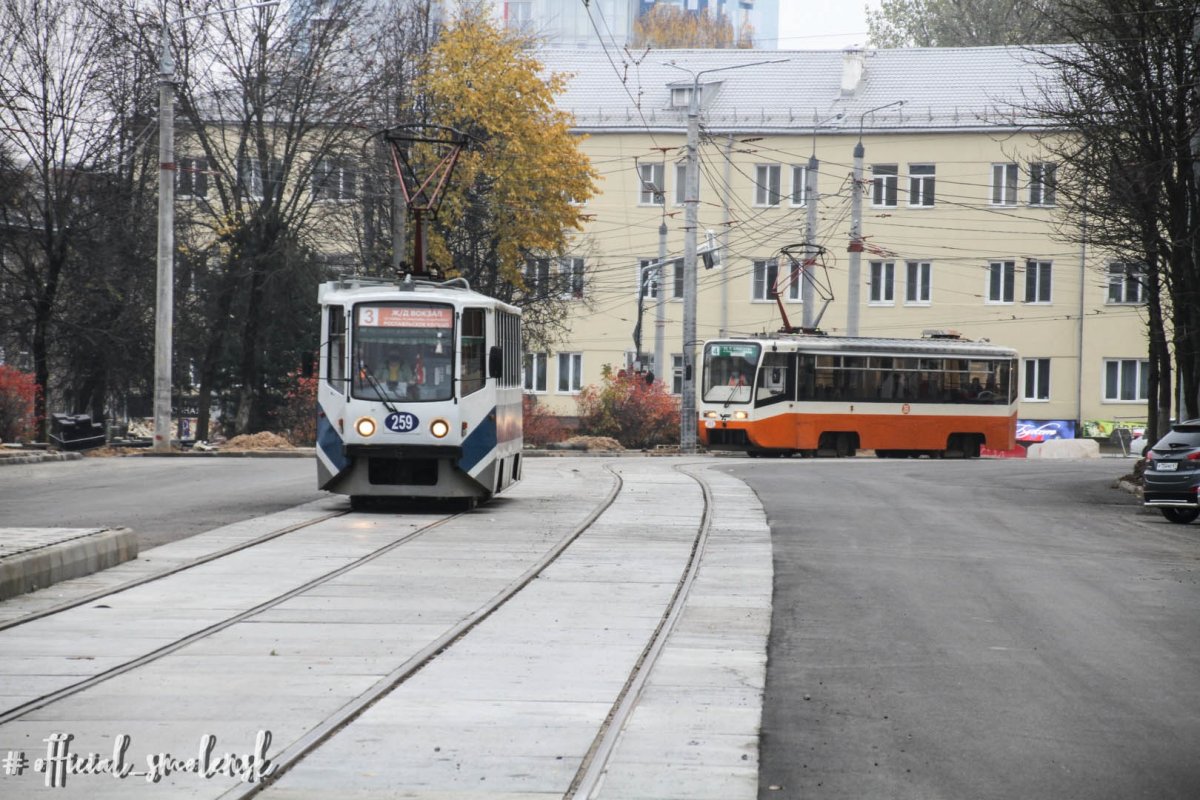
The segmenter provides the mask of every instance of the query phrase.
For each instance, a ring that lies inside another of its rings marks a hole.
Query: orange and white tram
[[[879,457],[934,456],[977,458],[982,448],[1013,450],[1017,415],[1017,354],[1013,349],[939,333],[920,339],[854,338],[807,334],[780,334],[764,338],[735,338],[707,341],[704,346],[698,422],[700,441],[711,449],[745,451],[752,455],[852,455],[859,449],[874,450]]]

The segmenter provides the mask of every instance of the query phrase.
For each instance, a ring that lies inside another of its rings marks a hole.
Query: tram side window
[[[798,371],[797,392],[799,400],[817,400],[816,363],[816,356],[801,354],[798,358],[797,367]]]
[[[328,315],[326,365],[326,381],[333,389],[342,394],[346,391],[345,383],[346,373],[345,356],[346,319],[344,309],[340,306],[330,306],[326,309]]]
[[[786,353],[766,353],[763,358],[763,363],[759,375],[756,396],[756,405],[760,406],[795,399],[795,383],[793,367],[794,357]]]
[[[462,395],[465,396],[483,388],[486,374],[487,350],[486,346],[485,325],[486,311],[479,308],[465,308],[462,313],[462,328],[461,349],[462,355],[460,381]]]

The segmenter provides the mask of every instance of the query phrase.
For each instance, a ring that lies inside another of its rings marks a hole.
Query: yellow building
[[[645,281],[640,359],[678,392],[683,361],[682,322],[686,121],[693,88],[699,89],[699,238],[702,249],[710,231],[720,246],[720,266],[698,270],[697,339],[777,331],[783,323],[770,289],[778,277],[785,312],[794,325],[813,321],[823,301],[811,297],[808,313],[783,247],[803,245],[810,208],[815,208],[815,241],[822,249],[813,275],[828,279],[833,298],[820,320],[821,330],[840,335],[920,337],[928,329],[945,329],[1016,348],[1021,355],[1020,418],[1034,422],[1065,421],[1079,435],[1096,435],[1095,421],[1134,423],[1145,418],[1147,352],[1142,288],[1136,267],[1117,263],[1072,232],[1064,235],[1055,193],[1056,167],[1039,142],[1038,122],[1014,111],[1052,77],[1027,50],[991,48],[762,52],[729,50],[657,51],[636,55],[611,50],[547,49],[540,54],[546,69],[574,75],[559,104],[574,114],[584,148],[603,177],[597,195],[587,204],[588,223],[561,269],[584,274],[583,297],[576,301],[568,336],[558,351],[527,356],[526,388],[558,414],[573,415],[578,389],[600,381],[602,367],[625,368],[637,360],[634,342],[640,279]],[[861,254],[850,253],[856,146],[862,143]],[[816,158],[817,194],[806,196],[804,179]],[[642,266],[658,261],[662,241],[669,264],[662,273]]]

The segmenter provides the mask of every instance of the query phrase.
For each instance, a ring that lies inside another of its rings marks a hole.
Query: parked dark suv
[[[1164,516],[1172,522],[1186,524],[1196,519],[1200,514],[1200,420],[1191,420],[1178,424],[1152,448],[1146,451],[1146,462],[1144,474],[1144,505],[1159,508]]]

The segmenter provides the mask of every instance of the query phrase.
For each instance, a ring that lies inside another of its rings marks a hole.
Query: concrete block
[[[1099,444],[1094,439],[1062,439],[1033,444],[1027,449],[1027,459],[1093,459],[1100,458]]]

